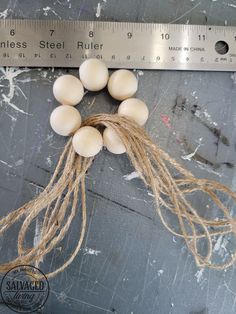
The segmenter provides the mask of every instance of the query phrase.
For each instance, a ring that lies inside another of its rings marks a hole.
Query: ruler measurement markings
[[[214,47],[214,40],[227,38],[227,41],[231,47],[233,42],[234,44],[233,48],[235,49],[235,28],[230,28],[230,29],[213,27],[214,32],[210,31],[210,27],[203,26],[177,25],[163,25],[165,26],[154,24],[137,24],[129,23],[124,24],[118,23],[114,24],[118,26],[126,31],[131,29],[132,37],[133,38],[127,39],[125,34],[119,34],[114,38],[123,45],[124,45],[126,53],[126,45],[130,50],[130,47],[127,41],[130,40],[130,43],[139,44],[135,41],[142,41],[142,39],[148,38],[150,42],[146,45],[148,52],[144,49],[140,49],[140,53],[132,47],[131,48],[130,59],[139,61],[138,67],[145,67],[149,68],[150,63],[155,64],[162,63],[166,65],[169,61],[172,64],[176,62],[176,58],[180,63],[186,63],[190,64],[197,61],[196,59],[207,62],[206,58],[207,54],[203,54],[205,58],[200,57],[195,53],[189,53],[186,61],[180,59],[181,54],[174,52],[174,54],[169,53],[165,56],[169,45],[177,45],[180,34],[183,37],[188,38],[187,42],[191,45],[198,45],[197,40],[197,33],[200,32],[202,37],[204,34],[206,39],[205,48],[208,54],[210,50],[212,64],[215,56]],[[10,21],[6,23],[4,19],[4,26],[19,27],[24,32],[23,26],[25,26],[26,36],[32,36],[32,31],[29,33],[28,27],[36,29],[34,39],[40,40],[43,34],[45,36],[45,40],[50,40],[49,35],[42,32],[44,26],[50,27],[56,25],[56,31],[60,30],[63,34],[63,30],[70,34],[72,30],[71,24],[74,26],[74,34],[79,33],[80,40],[93,42],[93,39],[89,38],[86,33],[86,30],[92,30],[96,32],[94,40],[98,39],[100,41],[104,40],[104,35],[117,35],[114,31],[113,22],[87,22],[80,23],[72,21],[67,22],[59,21],[56,23],[52,21],[45,23],[45,19],[38,22],[32,21],[28,22],[27,20],[21,21]],[[57,51],[53,54],[46,50],[41,52],[43,60],[41,66],[48,65],[47,62],[55,64],[55,60],[48,61],[49,55],[52,57],[66,58],[66,51]],[[167,38],[171,41],[167,44],[164,37],[161,41],[159,37],[161,32],[154,32],[158,28],[173,36],[173,39]],[[117,58],[126,64],[122,51],[120,51],[118,45],[116,47],[116,51],[110,51],[110,53],[115,54]],[[97,54],[98,57],[105,57],[107,59],[112,60],[109,55],[109,51],[105,51],[105,52]],[[66,61],[73,67],[73,62],[78,63],[75,59],[74,53],[70,52],[74,60]],[[26,65],[37,66],[37,64],[32,64],[34,59],[31,58],[26,54],[27,61],[31,61],[31,64],[25,64]],[[176,69],[184,69],[186,66],[176,63]],[[95,52],[88,48],[88,55],[96,56]],[[10,61],[20,64],[24,63],[24,61],[19,59]],[[160,49],[161,58],[156,57],[155,55],[158,48]],[[63,36],[54,36],[53,40],[63,40]],[[211,67],[214,69],[223,70],[225,69],[216,65]],[[230,61],[226,57],[222,57],[221,62],[226,62]],[[66,49],[72,49],[68,45],[68,41],[65,37]],[[77,36],[72,36],[72,39],[75,43],[78,39]],[[215,33],[213,40],[207,35]],[[17,53],[12,57],[14,50],[10,58],[15,59],[17,58]],[[17,30],[17,37],[24,35]],[[236,62],[231,57],[230,62],[234,62],[234,68]],[[153,51],[150,52],[149,45],[152,45]],[[80,53],[77,49],[77,55],[81,56],[83,51]],[[81,29],[81,25],[84,26],[84,33]],[[229,31],[233,32],[229,39]],[[61,65],[66,65],[63,59]],[[8,34],[4,36],[10,40]],[[44,32],[48,33],[48,28]],[[182,47],[183,42],[179,43]],[[38,27],[34,26],[38,23]],[[175,57],[174,61],[171,57]],[[201,70],[205,70],[204,66]],[[187,69],[192,69],[191,66]],[[140,26],[141,31],[138,30]],[[31,48],[35,47],[33,44]]]

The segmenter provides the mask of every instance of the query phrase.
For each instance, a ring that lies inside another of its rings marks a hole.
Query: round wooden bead
[[[82,84],[80,80],[76,77],[68,74],[69,75],[63,75],[57,78],[53,86],[53,92],[54,96],[58,102],[64,105],[72,105],[72,106],[76,105],[82,100],[84,93],[84,89]]]
[[[137,123],[142,126],[143,125],[145,124],[148,118],[149,112],[147,105],[142,101],[136,98],[130,98],[128,99],[123,101],[120,105],[118,109],[118,114],[126,116],[132,118]]]
[[[123,69],[113,72],[113,73],[110,77],[108,83],[108,90],[111,96],[116,99],[119,100],[123,100],[132,97],[136,92],[138,88],[138,81],[133,72],[132,72],[128,70]]]
[[[115,130],[109,127],[108,127],[104,130],[103,134],[103,137],[104,145],[111,153],[118,154],[122,154],[126,152],[126,148],[121,139]]]
[[[58,134],[64,136],[68,136],[75,132],[80,127],[81,123],[81,117],[79,111],[73,107],[68,105],[64,105],[56,108],[52,111],[50,118],[50,124],[53,130]]]
[[[80,156],[87,157],[92,157],[99,153],[103,146],[103,139],[101,134],[96,128],[89,126],[85,126],[81,128],[74,134],[72,141],[73,146],[75,150]]]
[[[109,76],[108,69],[106,65],[101,61],[97,59],[93,58],[87,60],[82,63],[79,69],[79,71],[80,79],[85,88],[90,91],[98,91],[104,88],[107,84]]]

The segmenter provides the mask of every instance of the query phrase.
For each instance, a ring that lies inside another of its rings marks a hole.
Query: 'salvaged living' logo
[[[31,313],[36,311],[44,305],[47,300],[49,293],[49,284],[47,279],[43,272],[37,268],[33,266],[29,265],[21,265],[13,268],[5,274],[1,282],[0,290],[1,294],[2,300],[10,309],[18,313]]]

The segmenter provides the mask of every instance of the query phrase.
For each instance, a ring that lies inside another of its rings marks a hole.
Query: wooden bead
[[[113,73],[110,77],[108,83],[108,90],[111,96],[116,99],[119,100],[123,100],[132,97],[136,92],[138,88],[138,81],[133,72],[132,72],[128,70],[123,69],[113,72]]]
[[[126,152],[126,148],[121,139],[115,130],[109,127],[104,130],[103,135],[104,146],[112,153],[117,154],[122,154]]]
[[[85,126],[81,128],[74,134],[72,141],[73,146],[75,150],[80,156],[87,157],[92,157],[99,153],[103,146],[103,139],[101,134],[96,128],[89,126]]]
[[[109,76],[108,69],[106,65],[101,61],[97,59],[93,58],[85,61],[81,64],[79,71],[80,79],[85,88],[90,91],[98,91],[104,88],[107,84]]]
[[[81,117],[79,111],[73,107],[68,105],[64,105],[56,108],[52,111],[50,118],[50,124],[53,130],[58,134],[64,136],[68,136],[72,134],[77,130],[78,130],[81,124]]]
[[[84,94],[84,89],[82,84],[80,80],[76,77],[68,74],[69,75],[63,75],[57,78],[53,86],[53,92],[54,96],[58,102],[64,105],[70,105],[74,106],[78,104],[82,99]]]
[[[149,115],[149,111],[147,105],[142,101],[136,98],[129,98],[131,99],[124,100],[120,105],[118,109],[118,114],[126,116],[132,118],[137,123],[142,126],[143,125],[145,124],[147,120]]]

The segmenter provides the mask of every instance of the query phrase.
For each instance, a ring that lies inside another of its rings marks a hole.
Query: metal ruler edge
[[[236,27],[232,26],[198,25],[145,23],[123,22],[62,20],[0,19],[0,66],[54,67],[78,67],[85,59],[93,57],[101,59],[111,68],[129,68],[183,70],[228,71],[236,71]]]

